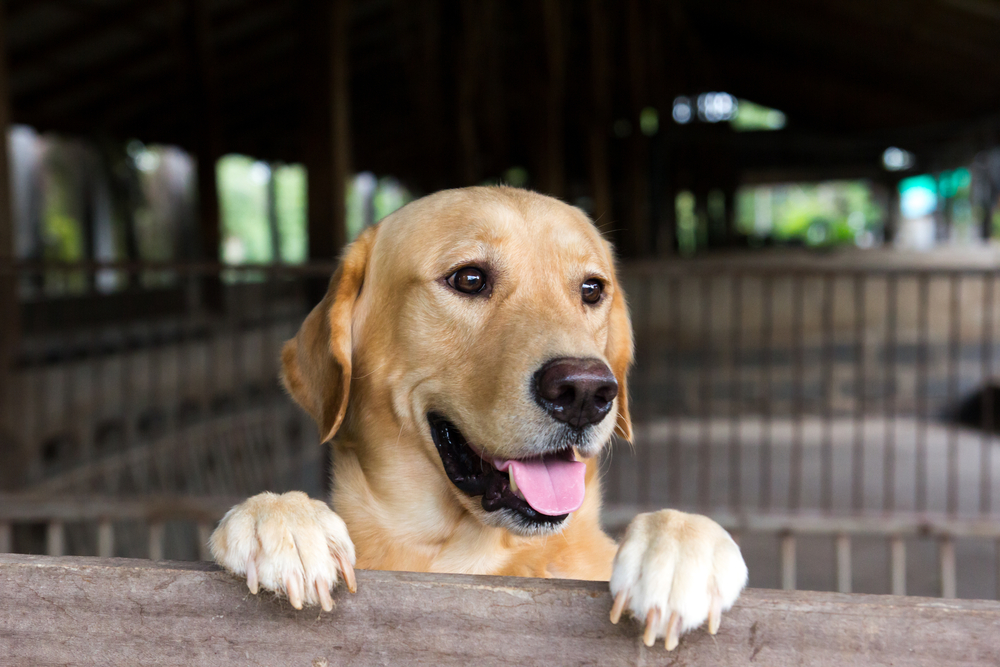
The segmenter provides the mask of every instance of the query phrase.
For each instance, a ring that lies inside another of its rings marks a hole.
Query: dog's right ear
[[[282,382],[295,401],[314,418],[325,443],[334,437],[344,418],[348,401],[352,371],[352,323],[354,306],[361,289],[377,231],[377,226],[366,230],[345,249],[338,267],[332,278],[326,295],[307,317],[295,338],[286,342],[282,350]]]

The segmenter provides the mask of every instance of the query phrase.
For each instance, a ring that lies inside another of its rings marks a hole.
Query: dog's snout
[[[547,363],[537,372],[535,386],[536,400],[552,417],[577,429],[602,421],[609,411],[618,391],[618,382],[609,367],[598,359],[558,358]]]

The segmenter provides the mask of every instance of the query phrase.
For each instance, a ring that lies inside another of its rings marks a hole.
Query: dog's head
[[[326,295],[283,351],[283,381],[294,398],[313,416],[327,440],[344,424],[360,436],[377,421],[392,420],[392,428],[414,436],[396,447],[415,441],[445,479],[456,502],[486,525],[500,526],[522,535],[556,532],[584,498],[584,460],[596,456],[616,432],[625,439],[632,439],[625,377],[632,358],[632,336],[624,294],[616,278],[611,248],[581,211],[549,197],[511,188],[473,188],[441,192],[411,203],[365,233],[347,249]]]

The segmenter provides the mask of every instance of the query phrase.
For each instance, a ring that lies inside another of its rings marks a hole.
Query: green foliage
[[[301,165],[287,165],[273,168],[275,182],[276,209],[280,243],[280,260],[286,263],[304,263],[308,255],[306,169]]]
[[[270,262],[273,258],[267,214],[267,180],[269,173],[267,167],[245,156],[229,155],[219,160],[216,166],[222,231],[221,260],[231,264]]]
[[[801,242],[807,245],[819,247],[846,244],[871,245],[881,229],[883,214],[872,198],[870,186],[861,180],[812,184],[793,184],[747,188],[741,189],[737,195],[737,230],[753,239],[769,238],[779,242]]]
[[[737,131],[780,130],[786,126],[786,117],[783,112],[748,101],[740,99],[738,104],[737,113],[730,121],[732,128]]]

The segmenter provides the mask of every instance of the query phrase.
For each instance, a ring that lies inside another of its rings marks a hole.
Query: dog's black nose
[[[552,417],[577,429],[600,422],[607,415],[618,392],[618,384],[612,372],[605,363],[597,359],[559,358],[546,363],[535,375],[535,388],[536,400]]]

